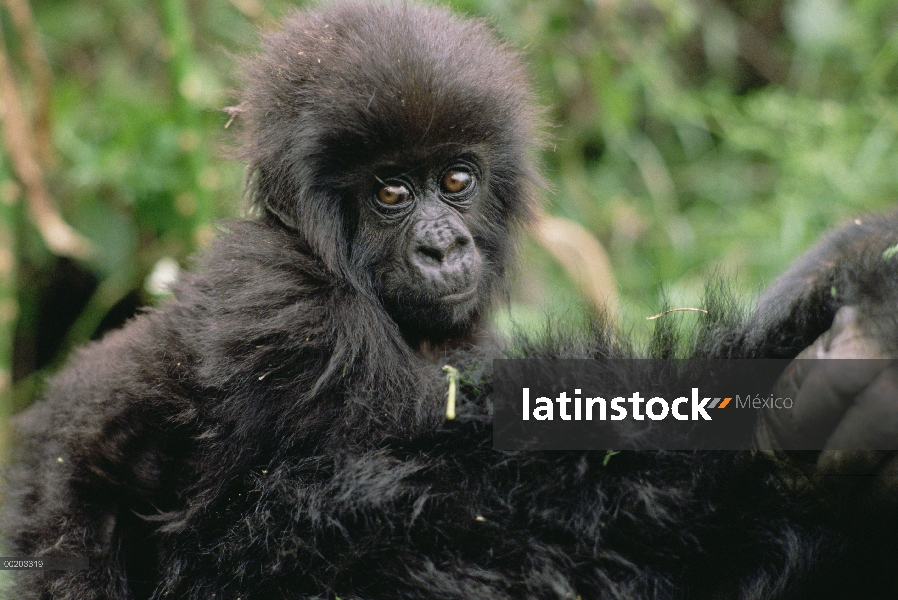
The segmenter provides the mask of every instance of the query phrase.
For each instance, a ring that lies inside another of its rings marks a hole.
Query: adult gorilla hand
[[[804,468],[819,483],[840,488],[865,489],[869,499],[888,500],[887,505],[895,504],[894,492],[898,490],[898,401],[898,363],[894,352],[884,350],[868,329],[872,324],[856,306],[844,306],[838,310],[831,328],[797,356],[774,386],[774,396],[794,398],[794,409],[763,411],[756,434],[758,448],[785,452],[780,454],[792,463]],[[791,450],[821,449],[821,451],[797,452]]]

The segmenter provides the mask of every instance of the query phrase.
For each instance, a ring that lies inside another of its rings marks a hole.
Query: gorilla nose
[[[454,239],[446,240],[434,240],[418,244],[413,255],[413,259],[418,267],[442,268],[445,265],[453,263],[457,260],[466,252],[466,248],[471,241],[469,237],[459,236]]]
[[[409,258],[411,264],[425,280],[426,286],[433,295],[440,296],[455,294],[473,286],[480,266],[480,257],[472,238],[468,233],[447,223],[436,222],[428,224],[417,231]]]

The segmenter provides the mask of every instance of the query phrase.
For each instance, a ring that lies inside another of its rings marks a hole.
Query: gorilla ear
[[[339,201],[335,198],[306,190],[296,203],[296,228],[314,252],[325,264],[329,270],[346,278],[353,277],[348,265],[347,233]]]
[[[249,200],[257,210],[285,228],[296,232],[299,237],[332,273],[349,274],[346,225],[342,213],[342,199],[328,193],[314,183],[321,181],[322,166],[316,163],[315,136],[303,135],[303,127],[280,120],[273,119],[258,107],[248,106],[244,111],[245,102],[239,106],[239,145],[235,148],[234,157],[247,162],[246,192]]]
[[[301,241],[307,244],[313,255],[322,260],[329,271],[351,278],[348,262],[347,234],[339,200],[311,190],[304,186],[288,186],[289,190],[279,186],[276,193],[266,192],[258,180],[252,187],[253,203],[262,211],[285,228],[297,233]]]

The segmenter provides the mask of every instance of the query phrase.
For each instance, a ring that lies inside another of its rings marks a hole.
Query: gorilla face
[[[476,155],[454,157],[409,171],[391,169],[375,177],[376,184],[363,202],[357,239],[364,247],[374,244],[373,248],[360,248],[374,271],[374,287],[390,313],[404,329],[427,330],[452,330],[463,326],[482,310],[486,299],[484,257],[472,231],[475,220],[483,218],[484,195],[482,183],[483,171]]]

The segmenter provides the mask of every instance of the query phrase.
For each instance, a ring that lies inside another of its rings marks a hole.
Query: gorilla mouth
[[[450,305],[461,304],[475,297],[477,290],[477,286],[472,286],[469,288],[461,292],[452,293],[444,295],[439,298],[440,303]]]

